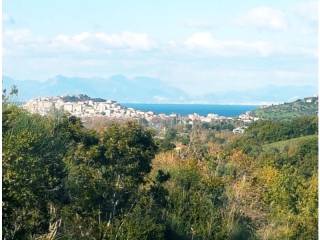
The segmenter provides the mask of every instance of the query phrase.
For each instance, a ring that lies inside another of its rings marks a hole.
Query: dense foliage
[[[71,95],[63,96],[62,99],[63,101],[68,102],[87,101],[92,100],[92,101],[99,102],[104,102],[107,100],[100,98],[92,98],[84,94],[78,94],[80,95],[75,95],[69,96]]]
[[[267,107],[261,108],[255,109],[257,110],[252,111],[252,115],[267,120],[277,120],[290,119],[298,117],[307,116],[313,116],[317,114],[318,112],[318,97],[310,97],[312,98],[301,99],[295,100],[297,101],[276,105],[272,105]]]
[[[290,121],[259,121],[248,128],[245,134],[238,137],[228,130],[229,125],[195,126],[187,129],[171,128],[166,131],[161,138],[155,138],[154,132],[134,122],[114,123],[99,132],[84,128],[80,120],[74,117],[58,114],[47,116],[32,115],[19,108],[9,104],[3,104],[3,239],[195,239],[317,239],[317,161],[318,147],[317,136],[318,126],[316,117],[297,118]]]

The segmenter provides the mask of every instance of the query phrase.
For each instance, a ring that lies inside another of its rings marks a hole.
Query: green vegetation
[[[316,140],[318,136],[316,135],[307,135],[309,136],[304,136],[290,139],[288,140],[284,140],[277,142],[275,142],[268,144],[263,145],[263,150],[268,151],[272,149],[276,149],[280,151],[281,152],[285,150],[287,149],[285,148],[293,148],[298,146],[309,140],[311,141]]]
[[[98,98],[91,98],[88,96],[84,94],[80,94],[78,95],[72,95],[74,96],[67,95],[62,97],[62,100],[66,102],[72,102],[83,101],[87,101],[91,100],[97,102],[104,102],[105,100],[106,99]]]
[[[30,114],[19,108],[5,102],[3,108],[3,239],[171,239],[184,240],[188,239],[245,240],[266,239],[270,240],[283,239],[317,239],[318,204],[317,191],[318,122],[316,116],[297,118],[287,121],[260,121],[250,126],[243,135],[235,135],[226,127],[218,128],[198,125],[185,129],[177,127],[166,129],[161,138],[154,136],[155,132],[142,126],[135,122],[114,123],[98,131],[86,129],[78,118],[59,114],[54,114],[44,117]]]
[[[252,112],[251,114],[262,119],[280,120],[283,119],[291,119],[296,117],[317,115],[318,111],[318,97],[311,97],[313,98],[300,99],[293,102],[276,105],[269,106],[264,108],[259,108],[253,111]]]

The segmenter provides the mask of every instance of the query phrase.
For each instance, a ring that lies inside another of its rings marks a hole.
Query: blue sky
[[[12,0],[3,2],[3,23],[4,27],[3,42],[3,74],[19,79],[45,80],[56,75],[87,77],[108,77],[115,74],[122,74],[129,77],[144,76],[157,78],[192,95],[199,95],[217,92],[226,92],[231,89],[252,90],[272,85],[281,86],[312,86],[317,87],[317,1],[301,0],[255,0],[238,1],[232,0],[217,1],[209,0],[194,1],[176,0],[149,1],[145,0],[134,1],[84,0],[27,1]]]

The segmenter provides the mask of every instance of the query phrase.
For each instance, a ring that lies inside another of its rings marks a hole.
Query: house
[[[67,103],[63,105],[63,109],[68,112],[72,112],[73,110],[73,104],[71,103]]]
[[[74,111],[78,113],[82,113],[83,109],[83,108],[82,104],[75,104],[74,109]]]
[[[234,129],[233,128],[233,133],[236,134],[243,134],[245,130],[244,129],[244,128],[239,127]]]

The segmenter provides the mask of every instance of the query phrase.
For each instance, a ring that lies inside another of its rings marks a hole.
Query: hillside
[[[317,135],[313,134],[315,135],[310,135],[294,138],[271,143],[263,145],[263,150],[265,151],[269,151],[272,149],[277,149],[280,151],[284,151],[285,148],[292,148],[300,146],[304,143],[308,141],[312,141],[317,140]]]
[[[273,105],[259,108],[251,112],[251,115],[258,117],[262,119],[275,120],[287,119],[291,119],[295,117],[315,115],[318,113],[318,97],[308,97],[310,98],[299,99],[293,102],[286,103],[277,105]]]
[[[79,118],[65,115],[42,116],[38,114],[31,114],[16,106],[3,102],[3,230],[5,239],[52,239],[147,239],[168,240],[245,239],[249,240],[264,239],[317,239],[318,180],[318,143],[317,139],[318,123],[316,116],[307,116],[286,121],[259,120],[249,126],[244,134],[237,136],[225,128],[208,128],[203,126],[167,128],[164,132],[156,132],[135,122],[115,122],[96,130],[84,128]],[[68,98],[72,99],[89,97],[83,95]]]
[[[100,98],[92,98],[84,94],[80,94],[78,95],[67,95],[62,97],[62,100],[66,102],[74,102],[83,101],[87,101],[91,100],[95,102],[104,102],[107,100]]]

